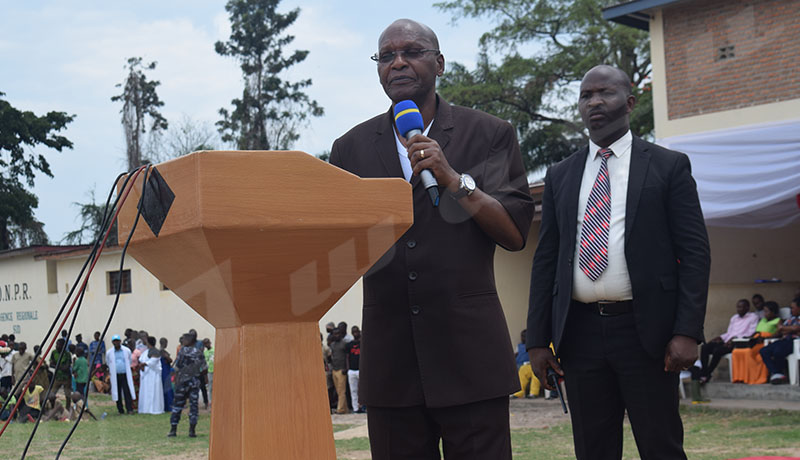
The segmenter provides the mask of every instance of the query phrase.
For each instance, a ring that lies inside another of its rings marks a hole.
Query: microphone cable
[[[137,209],[137,213],[128,236],[122,250],[119,268],[120,273],[122,272],[128,247],[133,236],[141,216],[144,205],[145,196],[147,192],[147,180],[151,165],[147,165],[142,181],[142,190]],[[88,403],[88,385],[80,411],[77,417],[62,443],[56,455],[55,460],[59,459],[63,451],[82,419]],[[111,310],[101,335],[100,341],[103,342],[115,314],[121,294],[122,275],[118,279],[116,296]],[[93,362],[99,348],[99,346],[91,357]]]

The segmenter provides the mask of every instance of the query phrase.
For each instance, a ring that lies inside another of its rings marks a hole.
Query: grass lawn
[[[681,406],[685,435],[685,447],[689,460],[722,460],[763,455],[786,456],[800,456],[800,412],[756,410],[730,410],[691,406]],[[512,430],[512,450],[514,460],[529,460],[574,459],[571,427],[568,422],[546,428]],[[369,444],[365,437],[335,442],[339,460],[352,459],[368,459]],[[639,459],[638,454],[629,424],[626,422],[623,459]]]
[[[800,430],[796,429],[800,421],[800,413],[784,411],[766,411],[758,410],[738,411],[690,406],[682,407],[685,435],[685,448],[688,458],[694,460],[721,460],[762,455],[773,455],[777,456],[800,452]],[[545,429],[515,430],[512,434],[512,445],[515,459],[574,459],[571,428],[568,423]],[[638,459],[639,457],[630,427],[626,420],[623,459]]]
[[[207,459],[210,415],[201,411],[198,427],[198,439],[187,438],[188,422],[185,411],[180,425],[177,438],[165,438],[169,428],[169,415],[117,415],[116,408],[108,396],[91,395],[91,408],[98,417],[104,412],[109,413],[106,418],[97,422],[84,420],[76,431],[61,458],[67,460],[125,459],[130,460],[149,459],[194,460]],[[800,412],[776,411],[735,411],[692,406],[682,408],[684,422],[687,454],[691,460],[719,460],[760,455],[800,456]],[[515,459],[574,459],[570,424],[564,423],[546,428],[513,430],[512,444]],[[72,424],[65,422],[49,422],[41,424],[26,458],[31,460],[52,459]],[[33,424],[10,424],[0,441],[0,457],[7,459],[20,458]],[[369,459],[369,445],[366,437],[335,441],[339,459]],[[624,459],[638,459],[632,435],[626,428]],[[334,431],[341,431],[353,425],[334,425]]]

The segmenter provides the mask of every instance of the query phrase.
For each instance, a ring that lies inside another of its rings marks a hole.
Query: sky
[[[230,108],[230,100],[242,94],[241,72],[235,60],[214,53],[214,42],[227,40],[231,31],[224,1],[176,0],[121,2],[64,0],[30,1],[21,2],[3,1],[0,28],[0,90],[13,107],[42,115],[49,111],[63,111],[77,116],[62,133],[75,144],[72,150],[60,152],[43,148],[30,149],[48,158],[54,178],[39,173],[32,191],[40,198],[36,214],[54,244],[80,225],[76,203],[88,203],[92,189],[98,202],[103,202],[116,176],[126,168],[125,145],[120,118],[121,103],[109,100],[122,91],[114,86],[125,79],[127,58],[140,55],[145,62],[157,61],[157,69],[147,72],[148,78],[162,82],[157,91],[164,104],[160,112],[174,125],[186,116],[198,123],[214,127],[220,108]],[[303,49],[310,52],[306,60],[290,69],[283,77],[293,81],[311,77],[313,85],[305,92],[325,109],[325,116],[313,119],[293,148],[317,155],[329,149],[334,140],[356,124],[386,110],[390,104],[378,82],[376,66],[368,57],[377,50],[377,38],[383,29],[395,19],[406,17],[425,23],[437,33],[445,59],[474,67],[479,36],[493,27],[491,20],[460,19],[454,23],[452,14],[432,7],[430,1],[407,0],[401,3],[378,1],[307,0],[302,2],[284,0],[278,8],[281,13],[300,6],[299,18],[288,31],[297,38],[286,50]]]

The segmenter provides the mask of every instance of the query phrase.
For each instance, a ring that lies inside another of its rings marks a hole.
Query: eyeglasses
[[[401,50],[386,52],[380,54],[376,53],[370,57],[370,59],[380,64],[388,64],[393,62],[398,55],[401,55],[404,59],[411,60],[417,60],[422,58],[427,52],[433,52],[439,54],[441,50],[435,49],[409,49],[407,50]]]

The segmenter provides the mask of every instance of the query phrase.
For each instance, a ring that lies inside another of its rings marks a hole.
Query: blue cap
[[[405,137],[408,132],[415,129],[422,131],[424,127],[422,116],[416,104],[410,100],[404,100],[396,104],[394,108],[394,113],[395,123],[399,132]]]
[[[121,340],[119,335],[113,335],[112,339],[112,343],[114,341]]]

